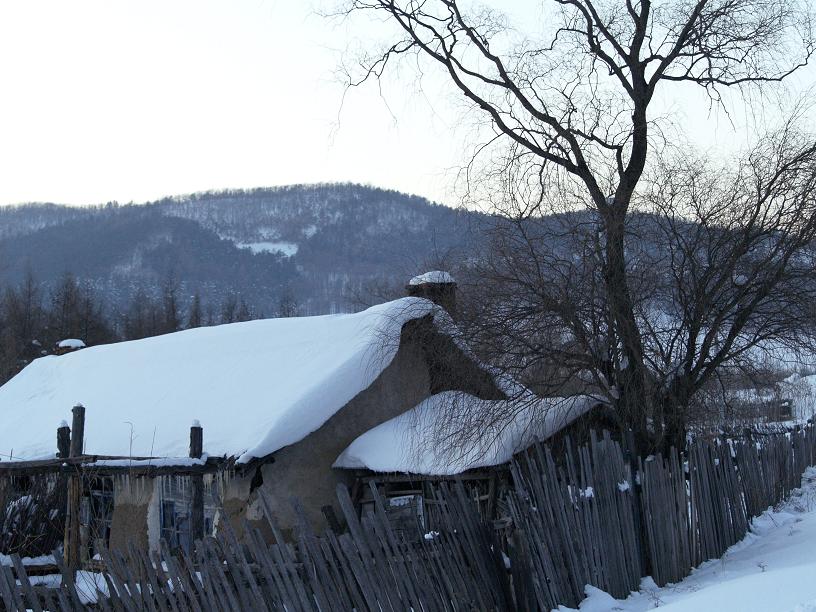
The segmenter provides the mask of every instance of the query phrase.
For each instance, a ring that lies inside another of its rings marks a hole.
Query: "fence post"
[[[81,469],[81,464],[76,464],[69,478],[64,543],[65,562],[68,569],[73,572],[80,568],[80,502],[82,482]],[[83,452],[85,409],[80,403],[72,409],[73,417],[71,431],[69,456],[72,458],[81,456]]]
[[[204,511],[203,488],[203,474],[195,473],[191,475],[191,517],[190,521],[191,537],[191,543],[201,540],[204,536]],[[198,421],[194,420],[190,430],[190,444],[189,457],[196,459],[201,459],[203,452],[203,429]]]
[[[70,442],[71,430],[66,421],[63,420],[57,430],[57,450],[58,448],[57,457],[60,458],[67,458],[70,454]]]
[[[635,444],[634,433],[632,429],[627,429],[622,436],[624,462],[629,465],[631,482],[633,518],[636,531],[634,535],[643,575],[652,575],[652,570],[647,535],[643,518],[641,479],[642,475],[639,475],[640,458]]]

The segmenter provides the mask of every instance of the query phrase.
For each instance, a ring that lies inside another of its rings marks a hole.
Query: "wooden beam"
[[[509,471],[509,466],[505,465],[481,471],[474,471],[451,475],[435,475],[403,474],[381,473],[364,472],[358,476],[363,482],[373,481],[385,483],[393,483],[404,482],[413,483],[447,481],[459,481],[482,480],[488,481],[493,474]]]
[[[75,457],[25,461],[0,461],[0,472],[50,473],[73,472],[73,466],[81,465],[90,469],[111,472],[121,471],[134,472],[141,470],[152,471],[159,470],[166,474],[168,470],[180,473],[215,472],[222,466],[232,466],[231,461],[221,457],[208,457],[204,465],[163,464],[166,458],[156,457],[136,457],[101,455],[84,455],[79,457]],[[119,466],[97,465],[98,462],[108,460],[142,462],[155,461],[160,462],[164,465],[125,465]]]
[[[137,477],[153,477],[163,475],[177,475],[212,474],[231,469],[227,462],[211,462],[201,465],[170,465],[112,466],[101,465],[91,462],[74,462],[70,463],[52,463],[19,467],[7,466],[0,468],[0,474],[11,475],[74,474],[80,469],[86,474],[93,476],[103,476],[126,475]]]

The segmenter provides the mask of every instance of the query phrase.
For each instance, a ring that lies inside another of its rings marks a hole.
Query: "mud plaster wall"
[[[256,496],[250,496],[252,474],[244,476],[232,474],[222,480],[220,488],[222,507],[216,522],[216,532],[222,528],[221,521],[228,519],[231,527],[240,538],[243,534],[243,520],[250,520],[263,528],[262,513],[259,507],[259,501]],[[271,534],[266,534],[267,540],[271,542]]]
[[[159,492],[157,479],[146,477],[117,477],[114,481],[114,506],[111,525],[110,545],[111,549],[126,550],[129,542],[142,549],[158,550],[160,533],[159,514]]]
[[[321,427],[298,443],[282,449],[274,454],[274,462],[261,467],[263,479],[262,489],[267,493],[276,523],[286,534],[296,523],[290,501],[294,496],[300,500],[313,527],[321,531],[327,525],[321,509],[325,505],[334,505],[337,516],[342,516],[336,503],[336,485],[341,482],[351,486],[352,474],[344,470],[336,470],[331,467],[339,454],[361,433],[413,407],[429,394],[430,382],[428,367],[421,349],[414,341],[402,342],[392,362],[369,387],[360,393]],[[246,477],[233,479],[225,489],[224,506],[233,526],[240,531],[243,518],[270,535],[256,495],[248,496],[252,473]]]
[[[338,518],[342,517],[336,498],[336,487],[339,482],[351,487],[354,477],[351,471],[331,468],[337,457],[353,440],[366,431],[412,408],[433,393],[448,389],[462,389],[484,398],[499,398],[504,397],[489,375],[458,349],[448,336],[438,333],[429,320],[419,320],[406,324],[401,335],[400,346],[392,362],[369,387],[360,393],[321,427],[299,442],[274,453],[274,462],[259,466],[263,479],[262,489],[267,495],[274,519],[286,536],[297,523],[290,500],[298,498],[311,525],[320,533],[327,525],[322,507],[332,505]],[[224,488],[223,500],[225,513],[236,533],[242,534],[244,518],[260,529],[269,540],[272,535],[263,514],[257,494],[249,494],[253,473],[240,477],[233,477]]]

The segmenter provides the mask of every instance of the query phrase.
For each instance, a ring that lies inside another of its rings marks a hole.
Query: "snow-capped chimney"
[[[452,317],[456,318],[456,280],[446,271],[430,271],[415,277],[411,279],[406,287],[408,296],[425,298],[437,304],[446,310]]]

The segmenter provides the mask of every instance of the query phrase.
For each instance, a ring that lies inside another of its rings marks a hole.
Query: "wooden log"
[[[66,421],[63,421],[57,431],[57,457],[61,459],[68,458],[70,454],[70,450],[71,430]]]
[[[204,495],[203,474],[194,474],[190,476],[191,482],[191,514],[190,523],[191,539],[194,543],[200,540],[204,537]],[[194,421],[190,429],[190,442],[189,457],[196,459],[201,459],[203,452],[203,429],[198,421]]]
[[[73,417],[71,431],[70,457],[78,457],[83,454],[84,436],[85,412],[85,407],[78,403],[72,410]]]
[[[68,571],[75,572],[80,566],[80,502],[82,483],[81,466],[77,466],[76,470],[69,476],[66,515],[64,545],[65,563]],[[72,410],[73,416],[70,444],[70,457],[76,457],[81,456],[83,451],[84,435],[85,407],[77,404]]]

